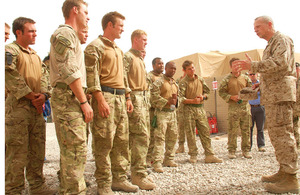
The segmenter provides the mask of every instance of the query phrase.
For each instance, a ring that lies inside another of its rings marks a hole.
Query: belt
[[[184,104],[187,105],[194,107],[202,107],[204,105],[202,104]]]
[[[70,86],[65,83],[57,82],[55,86],[56,87],[62,89],[71,90],[71,88],[69,87]],[[86,93],[87,89],[85,88],[83,88],[84,93]]]
[[[124,95],[125,93],[125,89],[117,89],[105,86],[101,86],[102,91],[104,92],[108,92],[112,94],[119,95]]]
[[[145,96],[147,92],[148,91],[131,91],[130,94],[138,95],[142,95]]]
[[[257,105],[251,105],[251,107],[260,107],[262,105],[259,104]]]
[[[162,111],[167,112],[171,112],[175,111],[175,110],[168,108],[162,108]]]

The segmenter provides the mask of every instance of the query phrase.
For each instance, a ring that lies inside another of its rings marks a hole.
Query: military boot
[[[273,193],[290,193],[299,194],[300,190],[299,189],[299,183],[296,174],[293,174],[283,173],[284,177],[285,178],[280,181],[275,183],[269,183],[264,186],[266,190],[267,191]]]
[[[262,176],[261,180],[263,181],[261,182],[269,182],[273,183],[281,181],[283,178],[284,180],[284,172],[282,172],[281,166],[279,170],[277,173],[276,173],[272,175]]]
[[[40,194],[47,195],[52,195],[57,193],[57,190],[51,189],[44,183],[44,184],[41,185],[41,186],[34,189],[30,188],[30,194],[33,195],[42,195]]]
[[[224,160],[220,159],[214,155],[209,155],[205,157],[205,163],[222,163],[223,161]]]
[[[111,188],[110,186],[105,186],[101,187],[98,187],[97,190],[97,195],[114,195],[114,193]]]
[[[228,159],[236,159],[236,156],[234,151],[229,151],[228,157],[230,158]]]
[[[184,144],[179,144],[179,146],[177,150],[176,149],[176,153],[184,153],[185,152],[184,148]]]
[[[165,160],[163,163],[164,166],[169,167],[176,167],[179,165],[173,161],[175,160]]]
[[[195,163],[197,162],[197,156],[190,156],[189,162],[194,164]]]
[[[111,188],[113,191],[117,191],[132,192],[137,192],[139,188],[138,186],[134,185],[133,185],[127,180],[123,180],[125,181],[113,181],[112,184]]]
[[[145,190],[153,190],[156,186],[156,184],[150,181],[147,177],[135,175],[132,175],[132,184],[137,185],[140,189]]]
[[[153,164],[154,171],[158,173],[163,173],[164,172],[163,169],[162,164],[159,162],[157,162]]]
[[[243,156],[248,159],[252,159],[252,154],[251,156],[250,152],[242,152]]]

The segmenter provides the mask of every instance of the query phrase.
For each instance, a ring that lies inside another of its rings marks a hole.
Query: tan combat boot
[[[265,147],[261,147],[257,149],[259,150],[257,151],[262,152],[266,152],[266,151]]]
[[[264,188],[265,186],[266,191],[273,193],[290,193],[299,194],[300,190],[299,189],[299,183],[296,174],[293,174],[283,173],[284,175],[284,180],[283,178],[280,182],[272,183],[265,184]]]
[[[228,157],[230,158],[228,159],[236,159],[236,156],[234,151],[229,151]]]
[[[175,160],[167,160],[163,162],[163,165],[167,167],[176,167],[179,165],[173,161]]]
[[[112,184],[111,188],[113,191],[117,191],[132,192],[137,192],[139,189],[139,187],[135,185],[133,185],[127,180],[123,180],[125,181],[113,181]]]
[[[250,152],[242,152],[243,156],[248,159],[252,159],[252,154],[251,156]]]
[[[52,195],[57,193],[57,190],[50,189],[45,183],[41,185],[41,186],[34,189],[30,189],[31,194],[30,192],[30,194],[35,195],[42,195],[40,194],[47,195]]]
[[[184,153],[185,152],[184,148],[184,144],[179,144],[179,146],[177,150],[176,149],[176,153]]]
[[[194,164],[195,163],[197,162],[197,156],[190,156],[189,162]]]
[[[214,155],[209,155],[205,157],[205,163],[222,163],[223,161],[224,160],[220,159]]]
[[[97,190],[97,195],[114,195],[114,193],[111,188],[110,186],[104,186],[102,187],[100,188],[99,186]]]
[[[156,184],[152,182],[146,177],[134,175],[132,175],[132,184],[137,185],[140,189],[145,190],[153,190],[156,186]]]
[[[159,162],[157,162],[153,164],[154,171],[158,173],[163,173],[164,172],[163,169],[162,164]]]
[[[269,182],[273,183],[281,181],[283,178],[284,180],[284,172],[282,172],[281,166],[279,170],[277,173],[276,173],[272,175],[262,176],[261,180],[263,181],[261,182]]]

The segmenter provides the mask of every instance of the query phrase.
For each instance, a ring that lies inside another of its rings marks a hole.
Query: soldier
[[[51,35],[50,60],[50,80],[53,87],[53,95],[51,99],[52,110],[54,118],[57,137],[60,149],[60,194],[85,194],[86,188],[84,177],[84,172],[87,152],[86,137],[86,124],[92,120],[93,116],[93,111],[87,100],[85,93],[86,85],[86,75],[83,52],[81,48],[81,44],[77,33],[86,28],[89,18],[88,19],[87,3],[82,0],[66,0],[63,5],[62,9],[65,20],[65,24],[59,26],[57,30]]]
[[[206,113],[203,107],[204,100],[206,100],[210,91],[203,78],[195,74],[195,68],[192,61],[187,60],[183,63],[182,68],[186,71],[186,75],[179,84],[179,96],[180,100],[184,105],[184,125],[187,138],[188,148],[189,146],[190,163],[197,163],[197,149],[196,142],[195,127],[197,127],[199,134],[200,140],[205,152],[205,163],[222,163],[223,161],[215,156],[211,145],[210,130],[207,118]]]
[[[11,28],[6,22],[5,25],[5,42],[9,39],[10,33],[10,28]]]
[[[175,63],[171,61],[166,64],[165,69],[165,74],[154,82],[151,91],[151,103],[155,108],[155,115],[157,118],[157,128],[154,129],[154,137],[153,162],[153,167],[155,172],[163,173],[162,162],[166,166],[173,167],[177,167],[177,165],[174,161],[175,151],[175,146],[177,139],[177,129],[176,110],[178,91],[178,86],[173,78],[176,71],[176,67]],[[164,154],[164,144],[166,150]],[[163,153],[165,157],[163,159]]]
[[[148,89],[146,77],[147,73],[145,69],[145,64],[143,60],[143,56],[141,51],[144,51],[147,44],[147,34],[142,30],[135,30],[131,36],[132,47],[129,51],[125,53],[124,58],[124,66],[126,74],[128,79],[128,83],[131,90],[130,95],[131,100],[134,107],[133,112],[128,114],[129,118],[129,144],[131,155],[131,177],[134,184],[138,185],[140,189],[146,190],[150,190],[154,189],[156,185],[152,181],[147,175],[146,159],[148,150],[150,133],[149,104]]]
[[[152,60],[152,64],[153,70],[148,73],[147,76],[147,81],[149,89],[151,89],[152,85],[158,78],[162,77],[164,69],[164,64],[161,58],[157,57]],[[154,128],[151,124],[150,127],[150,138],[148,150],[147,155],[147,167],[151,167],[151,164],[153,160],[152,157],[153,157],[154,139]],[[154,110],[155,110],[153,106],[151,106],[149,110],[150,118],[150,125],[153,120],[154,116]],[[149,93],[149,97],[150,99],[150,95]],[[149,91],[150,93],[150,90]]]
[[[81,44],[85,44],[87,42],[88,34],[88,27],[87,27],[83,29],[79,32],[78,33],[78,37],[80,41]]]
[[[236,72],[232,70],[233,71],[225,76],[220,84],[219,93],[220,97],[225,100],[228,104],[228,133],[228,152],[229,152],[228,156],[231,160],[236,158],[235,154],[237,146],[237,137],[239,129],[241,130],[241,139],[242,137],[241,145],[242,153],[245,158],[251,159],[252,157],[250,153],[251,148],[250,139],[251,115],[250,105],[249,105],[248,101],[244,101],[240,99],[238,95],[241,90],[246,87],[251,87],[252,85],[250,78],[246,75],[240,72]],[[232,62],[240,59],[237,58],[232,58],[230,61],[230,66],[232,69]]]
[[[184,130],[185,130],[184,125],[184,120],[183,122],[184,117],[183,112],[184,114],[184,104],[180,103],[179,102],[178,109],[176,111],[177,116],[178,132],[178,145],[179,145],[176,151],[176,153],[183,153],[185,152],[184,145],[186,138],[186,134]],[[176,80],[176,83],[179,84],[182,79],[186,76],[186,74],[185,70],[183,70],[184,74]]]
[[[296,75],[294,55],[294,45],[292,39],[274,29],[273,20],[267,16],[260,16],[255,19],[254,24],[254,30],[259,37],[268,41],[268,45],[264,51],[263,56],[261,61],[252,61],[250,57],[246,54],[247,60],[239,61],[234,62],[233,67],[236,71],[245,70],[249,70],[260,73],[261,77],[260,92],[261,90],[261,103],[265,105],[266,117],[266,123],[270,139],[275,151],[276,158],[280,166],[279,171],[273,175],[267,176],[262,176],[262,181],[267,182],[272,182],[265,185],[266,190],[273,193],[300,193],[297,176],[298,164],[298,157],[295,138],[293,135],[293,105],[296,100]]]
[[[13,32],[16,37],[16,41],[5,46],[5,87],[10,91],[5,103],[6,107],[5,114],[5,144],[6,148],[5,157],[5,194],[21,194],[24,187],[24,168],[26,168],[26,176],[29,186],[31,194],[53,194],[56,192],[50,189],[46,186],[43,174],[43,166],[45,155],[45,122],[42,113],[42,106],[46,100],[50,97],[46,75],[46,71],[42,66],[42,62],[40,58],[36,53],[29,45],[35,44],[36,33],[35,22],[31,19],[23,17],[19,17],[13,21]]]
[[[94,151],[96,168],[95,173],[96,182],[98,186],[97,194],[114,194],[111,190],[120,190],[128,192],[138,192],[138,186],[131,184],[127,179],[126,173],[128,164],[129,141],[128,120],[127,112],[131,113],[133,109],[132,103],[130,97],[127,78],[123,66],[123,53],[113,40],[120,38],[123,31],[125,17],[117,12],[108,12],[102,19],[102,26],[104,33],[88,45],[85,50],[85,58],[88,82],[88,92],[92,92],[92,106],[95,111],[95,115],[92,128],[92,134],[96,150]]]

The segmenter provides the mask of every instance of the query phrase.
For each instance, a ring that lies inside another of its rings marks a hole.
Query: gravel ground
[[[154,180],[157,186],[155,190],[151,191],[139,190],[138,194],[174,194],[178,195],[207,194],[269,194],[263,189],[263,184],[260,180],[261,176],[265,174],[272,174],[278,170],[278,164],[274,155],[274,150],[270,142],[267,132],[265,132],[266,148],[266,153],[258,152],[257,147],[252,148],[253,159],[244,159],[240,150],[240,137],[238,141],[237,159],[229,159],[227,155],[227,135],[212,135],[212,145],[215,152],[218,157],[222,158],[224,162],[220,164],[205,164],[204,161],[203,149],[197,136],[198,153],[198,161],[195,165],[188,162],[189,156],[186,152],[182,154],[177,154],[174,160],[178,163],[178,167],[174,168],[164,167],[164,173],[155,173],[150,169],[151,173],[150,175]],[[49,162],[44,164],[44,172],[47,184],[55,189],[59,185],[56,172],[59,168],[59,149],[55,132],[54,123],[47,123],[46,157]],[[88,187],[87,194],[96,194],[97,186],[93,174],[95,170],[95,166],[91,151],[91,144],[89,143],[88,155],[85,175],[92,185]],[[132,193],[115,192],[115,194],[130,194]],[[188,150],[187,145],[185,145],[185,150]],[[28,194],[26,186],[25,194]],[[256,140],[255,136],[252,140]]]

